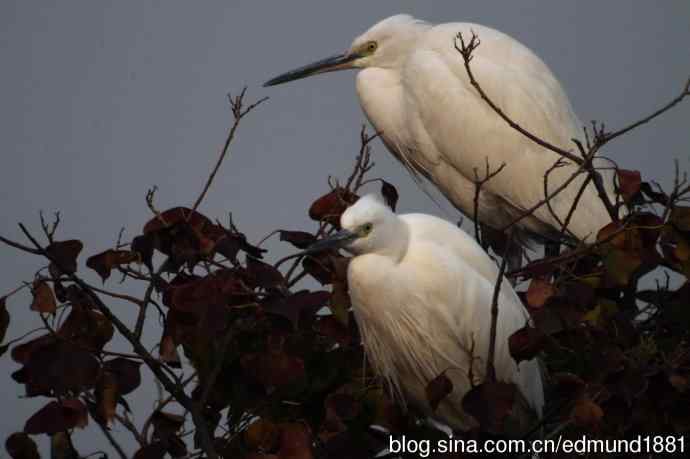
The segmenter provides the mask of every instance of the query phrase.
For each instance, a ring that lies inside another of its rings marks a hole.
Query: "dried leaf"
[[[538,309],[543,307],[549,299],[556,294],[556,288],[547,280],[543,278],[533,278],[527,291],[527,302],[530,308]]]
[[[184,416],[174,414],[158,410],[152,415],[152,424],[154,428],[154,433],[153,435],[154,439],[158,439],[164,441],[170,436],[174,435],[181,429],[184,424],[185,419]]]
[[[348,327],[344,326],[341,322],[332,315],[318,317],[315,328],[318,333],[329,338],[343,346],[348,346],[352,340],[352,336]]]
[[[280,424],[281,433],[280,442],[280,447],[278,451],[278,455],[279,459],[313,459],[314,457],[311,446],[312,442],[312,436],[310,430],[306,425],[297,423]]]
[[[481,428],[485,431],[495,434],[500,434],[504,433],[505,422],[512,410],[517,395],[515,385],[501,382],[485,382],[474,387],[463,397],[462,406],[469,413],[479,422]]]
[[[137,450],[132,459],[164,459],[166,453],[166,449],[161,442],[153,442]]]
[[[560,397],[564,397],[568,399],[573,399],[579,397],[584,393],[586,386],[585,382],[578,376],[574,374],[566,372],[562,372],[558,373],[554,373],[551,377],[552,384],[555,394]]]
[[[181,361],[179,355],[177,351],[177,347],[171,335],[167,335],[162,338],[159,348],[160,359],[171,367],[176,368],[181,368]]]
[[[536,357],[543,348],[546,340],[544,333],[539,330],[528,325],[526,325],[511,335],[508,340],[510,356],[518,363],[525,360],[531,360]]]
[[[55,260],[59,267],[67,273],[65,274],[74,274],[77,270],[77,258],[83,247],[82,241],[77,240],[69,240],[65,241],[59,241],[51,243],[46,249],[46,251],[51,259]]]
[[[90,257],[87,259],[86,266],[96,271],[104,282],[110,275],[112,269],[117,266],[124,265],[140,260],[140,256],[138,252],[125,250],[118,250],[108,249],[106,251]]]
[[[134,237],[130,245],[131,251],[139,254],[139,258],[147,267],[149,271],[153,271],[152,259],[155,247],[155,236],[152,234],[143,234],[138,236]]]
[[[339,221],[340,217],[347,207],[355,203],[359,197],[355,194],[341,187],[337,187],[327,194],[322,196],[312,203],[309,209],[309,217],[316,221],[321,221],[329,223],[338,228],[340,227]]]
[[[571,417],[575,424],[580,427],[593,431],[598,429],[604,414],[602,409],[597,403],[590,399],[582,396],[576,403],[571,412]]]
[[[247,256],[246,261],[246,270],[249,278],[248,283],[253,286],[265,289],[280,288],[284,288],[286,284],[284,277],[275,267],[251,257]]]
[[[437,376],[427,384],[425,389],[427,400],[433,411],[435,411],[442,400],[447,396],[453,392],[453,385],[449,378],[446,376],[445,371]]]
[[[265,451],[273,451],[278,445],[281,433],[277,425],[270,421],[262,418],[250,424],[243,434],[245,442],[248,448],[252,450]]]
[[[690,207],[675,206],[671,212],[669,219],[669,221],[677,230],[685,232],[690,232]]]
[[[38,280],[33,282],[32,288],[33,300],[30,309],[41,313],[54,314],[57,308],[57,304],[52,290],[48,283],[42,280]]]
[[[141,362],[136,361],[120,357],[104,362],[103,369],[111,373],[115,379],[118,389],[118,393],[121,395],[126,395],[134,391],[141,383],[141,379],[140,370]]]
[[[633,198],[639,193],[641,184],[641,176],[639,171],[620,169],[616,169],[617,177],[618,179],[619,191],[626,203],[632,202]]]
[[[263,304],[263,310],[268,313],[284,317],[290,321],[295,329],[299,328],[300,324],[300,319],[306,319],[307,316],[312,316],[320,309],[327,305],[331,295],[328,291],[316,291],[312,292],[304,290],[295,293],[285,298],[279,298]]]
[[[292,231],[280,230],[280,240],[288,242],[294,246],[298,248],[303,250],[307,248],[315,242],[316,238],[313,234],[301,231]]]
[[[393,185],[384,180],[381,180],[382,184],[381,193],[387,205],[395,212],[397,204],[399,197],[397,190]]]
[[[99,418],[104,421],[105,426],[109,424],[115,416],[118,394],[118,385],[115,377],[110,371],[104,371],[96,387],[95,393]]]
[[[604,265],[606,269],[607,278],[612,285],[622,287],[627,286],[633,276],[642,265],[642,261],[638,255],[630,252],[617,249],[613,249],[608,252],[604,259]]]
[[[40,459],[36,443],[24,432],[15,432],[8,437],[5,444],[6,450],[12,459]]]
[[[262,353],[253,353],[245,354],[241,359],[241,363],[244,371],[256,381],[267,387],[291,385],[305,377],[305,369],[304,362],[301,358],[288,354],[282,349],[270,349]]]
[[[27,420],[23,431],[28,434],[38,434],[45,433],[50,435],[77,427],[83,428],[87,425],[88,421],[86,406],[79,399],[66,399],[61,402],[53,401],[47,404]]]

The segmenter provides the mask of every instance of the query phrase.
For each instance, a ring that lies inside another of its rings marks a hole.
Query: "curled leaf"
[[[112,269],[117,266],[131,263],[140,260],[138,252],[125,250],[116,250],[110,249],[88,258],[86,264],[90,268],[96,271],[104,282],[109,277]]]
[[[48,283],[41,280],[39,280],[34,282],[32,287],[33,299],[30,309],[38,312],[51,314],[55,313],[57,306],[56,300],[52,290]]]

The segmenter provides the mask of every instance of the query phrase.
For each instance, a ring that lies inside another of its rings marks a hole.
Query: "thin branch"
[[[491,307],[491,320],[490,337],[488,355],[486,365],[486,375],[485,379],[490,382],[496,382],[495,364],[494,366],[497,325],[498,313],[498,305],[501,286],[507,264],[508,256],[504,255],[502,259],[497,280],[494,289]],[[507,254],[513,241],[513,234],[512,230],[509,234],[505,252]]]
[[[234,121],[230,129],[218,159],[207,180],[201,193],[193,205],[191,210],[196,211],[207,193],[219,169],[229,150],[229,146],[234,138],[237,129],[242,118],[259,105],[268,99],[268,97],[263,98],[243,109],[243,100],[247,89],[245,86],[238,97],[228,96],[231,105]],[[192,211],[187,219],[191,217]]]
[[[475,179],[474,181],[475,187],[473,215],[475,230],[475,238],[480,245],[484,247],[479,228],[479,200],[482,186],[501,172],[505,168],[506,164],[502,163],[495,171],[491,172],[488,157],[486,157],[485,172],[484,178],[480,179],[477,168],[474,168]]]

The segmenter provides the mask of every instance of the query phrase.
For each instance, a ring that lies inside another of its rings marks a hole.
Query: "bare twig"
[[[475,180],[474,179],[475,191],[473,203],[474,205],[473,212],[473,216],[475,231],[475,238],[480,245],[484,247],[479,228],[479,200],[482,187],[490,180],[501,172],[507,164],[503,163],[494,171],[490,171],[490,167],[488,158],[485,158],[486,162],[485,167],[485,172],[484,177],[480,179],[477,168],[474,168]]]
[[[491,307],[491,320],[490,337],[488,355],[486,365],[486,380],[490,382],[496,382],[496,375],[494,362],[495,356],[496,335],[498,314],[498,305],[500,294],[501,285],[507,265],[507,261],[509,257],[504,255],[502,259],[497,280],[494,289]],[[506,245],[506,253],[508,253],[509,248],[513,241],[513,232],[511,231],[508,236],[508,239]]]
[[[237,129],[242,118],[259,105],[267,100],[267,96],[244,108],[244,97],[248,88],[244,87],[239,96],[233,97],[228,93],[228,98],[230,103],[234,121],[230,128],[223,147],[222,148],[218,159],[207,180],[201,193],[193,205],[191,210],[196,211],[207,193],[219,169],[229,150],[229,146],[234,138]],[[186,218],[189,219],[192,213]]]

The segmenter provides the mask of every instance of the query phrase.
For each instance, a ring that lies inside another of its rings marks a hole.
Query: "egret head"
[[[399,14],[380,21],[354,40],[348,50],[344,53],[327,58],[285,73],[266,82],[263,86],[271,86],[303,78],[321,73],[354,68],[378,67],[389,68],[398,66],[403,60],[407,51],[420,32],[429,27],[427,23],[416,19],[409,15]]]
[[[314,244],[306,251],[313,252],[336,248],[342,248],[356,255],[375,253],[399,259],[404,255],[409,238],[407,228],[403,221],[397,217],[393,211],[374,194],[368,194],[361,198],[341,215],[341,231]]]

